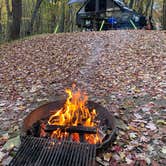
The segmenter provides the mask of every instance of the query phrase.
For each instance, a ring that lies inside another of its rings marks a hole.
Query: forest
[[[71,32],[76,31],[81,31],[81,29],[76,26],[76,14],[81,5],[77,3],[76,4],[68,5],[68,0],[0,0],[0,42],[24,37],[30,35],[45,33]],[[166,0],[125,0],[124,3],[130,8],[147,17],[151,17],[156,30],[166,29]]]

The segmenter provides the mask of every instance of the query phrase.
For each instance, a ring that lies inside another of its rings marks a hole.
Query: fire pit
[[[60,158],[65,158],[64,155],[67,151],[73,154],[72,148],[76,146],[79,154],[83,152],[85,153],[84,156],[88,158],[88,152],[91,157],[86,162],[90,164],[82,164],[85,165],[92,165],[96,152],[98,153],[105,149],[115,140],[116,134],[116,129],[113,116],[103,107],[99,104],[88,100],[86,93],[82,93],[78,88],[77,90],[74,84],[71,90],[66,88],[66,92],[68,95],[67,99],[57,99],[56,101],[48,103],[38,108],[33,111],[25,118],[23,126],[21,133],[22,139],[22,149],[27,149],[24,147],[36,147],[41,153],[40,146],[44,148],[45,154],[53,152],[54,147],[56,144],[56,150],[58,154],[63,154]],[[16,159],[12,159],[14,160],[10,163],[17,163],[21,164],[22,159],[19,159],[19,163],[18,161],[19,155],[16,155]],[[31,163],[36,163],[40,157]],[[67,158],[72,158],[71,156],[67,156]],[[51,150],[47,147],[51,146]],[[61,148],[63,144],[63,151]],[[35,140],[37,142],[34,144]],[[82,158],[82,163],[84,161]]]

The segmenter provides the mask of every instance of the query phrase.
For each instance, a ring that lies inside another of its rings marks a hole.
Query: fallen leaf
[[[18,136],[13,138],[12,138],[7,141],[3,147],[3,149],[8,150],[12,149],[14,147],[18,147],[20,145],[21,141],[20,140],[20,136]]]
[[[151,130],[156,130],[157,129],[154,123],[151,122],[147,124],[146,127],[147,128]]]
[[[145,124],[144,123],[140,123],[140,125],[143,129],[145,126]]]
[[[152,160],[152,166],[158,166],[160,165],[156,162],[158,161]]]
[[[124,123],[125,122],[120,119],[117,119],[116,117],[115,124],[116,122],[116,127],[118,127],[120,129],[124,130],[124,131],[128,129],[128,126]]]
[[[112,157],[117,161],[121,160],[120,156],[117,154],[113,154],[113,156]]]
[[[137,135],[136,133],[131,133],[129,134],[130,138],[130,139],[134,139],[138,136]]]
[[[144,112],[149,112],[151,108],[149,107],[143,107],[142,110]]]
[[[149,145],[147,147],[148,151],[152,152],[154,150],[153,146]]]
[[[103,161],[100,157],[96,157],[96,161],[103,166],[109,166],[109,162],[105,161]]]
[[[125,157],[125,153],[123,152],[119,152],[119,154],[121,158],[122,161]]]
[[[134,116],[138,119],[142,119],[142,116],[140,114],[136,113],[134,113]]]
[[[141,142],[146,142],[150,141],[150,139],[144,136],[141,136],[140,139]]]
[[[152,164],[151,163],[151,159],[149,157],[145,157],[145,160],[148,165]]]
[[[112,153],[104,153],[103,156],[105,161],[110,161],[111,157],[112,157]]]
[[[122,149],[119,145],[114,145],[116,146],[113,146],[112,150],[116,152],[120,152]]]
[[[157,120],[157,124],[166,125],[166,121],[161,119],[162,120]]]
[[[166,154],[166,146],[164,146],[161,151],[162,151],[162,153]]]
[[[134,161],[128,158],[125,158],[125,159],[127,163],[128,164],[130,164]]]
[[[4,134],[0,135],[0,140],[3,139],[7,140],[9,138],[9,134],[7,133],[2,133]]]
[[[0,163],[3,158],[4,158],[5,155],[6,154],[0,151]]]
[[[6,166],[10,164],[10,163],[13,158],[14,157],[9,156],[3,160],[2,165]]]
[[[136,128],[132,126],[129,126],[129,129],[136,132],[138,132],[140,131]]]

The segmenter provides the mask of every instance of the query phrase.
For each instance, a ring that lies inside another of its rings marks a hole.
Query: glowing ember
[[[76,89],[75,84],[72,86],[72,90],[68,89],[66,89],[66,93],[68,94],[68,97],[63,107],[50,117],[48,123],[50,125],[60,125],[69,127],[72,126],[78,126],[93,127],[97,126],[97,123],[95,121],[96,114],[96,110],[94,109],[90,111],[86,106],[88,100],[88,96],[84,93],[83,93],[78,89],[79,90],[74,90]],[[98,133],[96,134],[85,134],[84,137],[84,141],[85,139],[88,143],[95,144],[100,142],[100,139]],[[51,136],[53,138],[61,139],[66,138],[70,135],[66,132],[62,132],[60,128],[59,128],[53,132]],[[80,137],[78,133],[74,133],[72,134],[71,135],[71,139],[76,142],[80,142]]]

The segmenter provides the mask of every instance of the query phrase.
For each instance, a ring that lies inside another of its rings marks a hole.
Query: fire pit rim
[[[61,108],[65,102],[66,101],[65,97],[64,99],[58,99],[54,101],[46,103],[47,104],[42,105],[35,109],[30,112],[23,121],[23,125],[21,129],[21,136],[23,137],[27,135],[27,130],[29,129],[25,126],[28,124],[29,125],[28,121],[34,121],[34,119],[36,119],[35,121],[40,120],[39,116],[38,115],[37,120],[34,115],[36,111],[37,112],[40,113],[41,116],[46,116],[46,115],[43,114],[47,111],[47,117],[51,115],[48,114],[48,111],[50,114],[50,110],[57,109]],[[116,138],[117,133],[117,129],[115,121],[115,119],[111,113],[104,107],[100,104],[90,100],[88,100],[88,109],[90,105],[90,107],[94,107],[97,111],[97,113],[99,109],[101,109],[105,111],[111,120],[111,127],[112,131],[108,138],[99,145],[96,148],[97,151],[100,151],[107,148],[110,144],[111,145]]]

